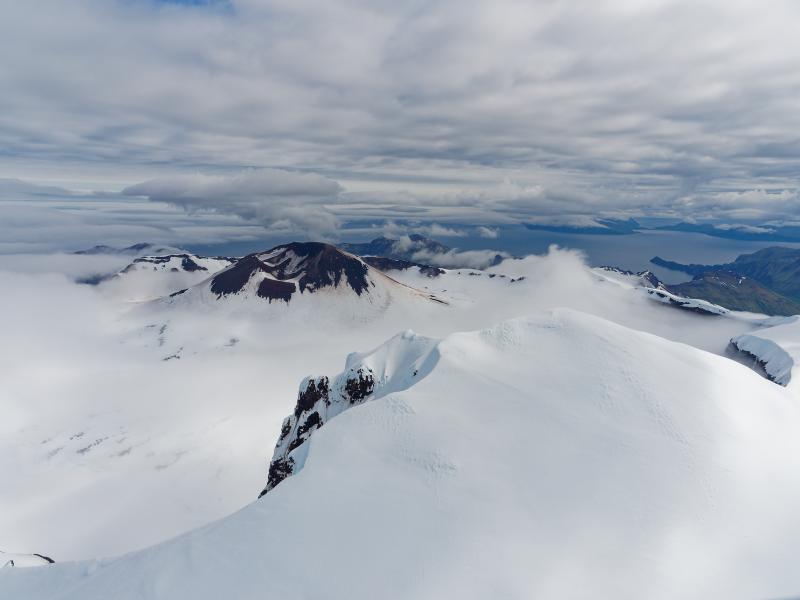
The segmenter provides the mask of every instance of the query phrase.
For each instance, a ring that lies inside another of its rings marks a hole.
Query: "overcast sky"
[[[746,1],[596,0],[554,1],[390,0],[254,0],[157,2],[148,0],[38,0],[0,3],[0,179],[0,221],[62,230],[60,223],[95,219],[127,231],[145,221],[169,227],[176,219],[218,226],[217,235],[250,235],[255,228],[330,236],[353,219],[496,225],[554,218],[579,221],[587,215],[651,216],[757,222],[795,218],[800,208],[800,3],[795,0]]]

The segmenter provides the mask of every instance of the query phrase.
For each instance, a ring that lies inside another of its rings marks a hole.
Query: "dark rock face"
[[[241,259],[232,266],[220,272],[211,279],[211,291],[219,297],[237,293],[241,291],[250,279],[253,274],[258,271],[269,272],[264,264],[259,260],[255,254],[251,254]]]
[[[294,460],[290,458],[284,459],[273,460],[270,465],[268,473],[268,480],[267,485],[264,490],[260,493],[259,498],[265,494],[271,489],[278,485],[282,481],[289,476],[293,474]]]
[[[319,413],[316,410],[307,417],[305,421],[298,429],[298,436],[302,436],[307,433],[313,429],[320,427],[322,423]]]
[[[288,303],[292,295],[296,290],[296,285],[292,282],[288,282],[265,279],[259,285],[257,291],[257,295],[270,301],[275,300],[282,300]]]
[[[317,242],[295,243],[277,247],[261,255],[273,275],[278,279],[292,279],[300,276],[298,283],[301,292],[317,290],[324,287],[338,287],[345,276],[350,287],[359,295],[368,290],[369,284],[367,277],[368,269],[367,265],[359,259],[344,252],[331,245]]]
[[[374,393],[376,384],[374,374],[367,366],[352,368],[343,376],[339,376],[333,384],[327,376],[310,378],[301,386],[293,413],[284,420],[269,468],[266,485],[259,498],[295,472],[297,465],[293,452],[302,446],[312,436],[313,432],[320,428],[331,418],[345,410],[368,399]]]
[[[329,381],[327,377],[323,376],[318,379],[310,379],[305,390],[300,390],[294,412],[295,417],[299,417],[303,412],[310,411],[318,402],[323,401],[326,405],[330,405],[329,396]]]
[[[353,403],[361,401],[371,394],[374,389],[374,378],[371,373],[365,375],[359,371],[357,378],[347,378],[345,385],[345,391],[352,404]]]

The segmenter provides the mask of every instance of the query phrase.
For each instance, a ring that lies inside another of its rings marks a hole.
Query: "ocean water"
[[[625,235],[602,235],[572,234],[530,230],[522,228],[509,228],[501,230],[496,240],[474,240],[470,238],[451,238],[455,246],[472,249],[492,247],[509,252],[514,255],[538,254],[545,253],[551,245],[580,250],[584,253],[592,266],[613,266],[633,271],[651,270],[666,283],[679,283],[691,279],[689,275],[655,266],[648,261],[656,256],[682,263],[715,264],[730,262],[741,254],[750,253],[762,248],[772,246],[783,246],[800,248],[800,244],[791,243],[742,241],[718,238],[702,234],[664,231],[646,231]]]

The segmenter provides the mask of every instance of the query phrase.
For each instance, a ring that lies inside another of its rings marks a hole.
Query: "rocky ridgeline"
[[[416,335],[413,331],[406,331],[395,336],[381,346],[365,354],[354,353],[348,357],[344,371],[331,379],[326,376],[308,377],[301,382],[297,399],[293,412],[284,420],[268,471],[267,483],[260,496],[264,495],[285,479],[302,469],[309,446],[308,442],[314,432],[342,412],[367,401],[373,401],[389,394],[402,391],[424,378],[431,370],[438,360],[437,340]]]

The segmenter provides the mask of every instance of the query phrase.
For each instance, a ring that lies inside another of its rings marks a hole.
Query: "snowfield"
[[[0,572],[0,597],[29,599],[260,598],[592,598],[603,597],[692,598],[745,598],[789,596],[800,589],[795,557],[800,549],[800,516],[795,509],[800,497],[800,408],[796,396],[733,361],[573,310],[559,309],[505,322],[481,331],[451,334],[432,347],[411,335],[400,336],[367,356],[391,393],[345,410],[313,433],[303,469],[239,512],[160,545],[114,559],[58,564],[39,569],[6,569]],[[414,376],[412,368],[423,355],[433,361],[428,371]]]
[[[32,273],[0,271],[4,292],[0,297],[0,411],[0,549],[22,556],[43,553],[58,564],[31,570],[5,568],[0,576],[0,598],[221,597],[325,597],[402,597],[585,597],[584,589],[598,596],[687,597],[687,589],[709,596],[758,597],[796,594],[800,587],[787,563],[798,534],[791,511],[800,481],[795,444],[797,393],[792,383],[783,388],[729,358],[731,339],[774,341],[784,354],[797,353],[795,320],[732,312],[710,316],[653,300],[645,277],[586,267],[579,254],[562,250],[505,262],[487,270],[405,268],[384,273],[351,256],[326,253],[328,264],[345,263],[340,277],[293,245],[293,253],[268,253],[215,294],[213,279],[234,269],[221,263],[182,272],[183,258],[146,261],[142,282],[117,295],[106,284],[82,287],[38,261]],[[297,411],[298,390],[328,378],[330,405],[317,403]],[[174,270],[197,280],[185,293],[149,301],[144,289],[175,291]],[[276,458],[293,460],[290,476],[268,487],[268,466]],[[70,273],[86,273],[95,256],[71,256]],[[347,384],[358,372],[374,384]],[[281,295],[290,282],[297,289],[286,301]],[[278,442],[289,414],[289,437]]]

